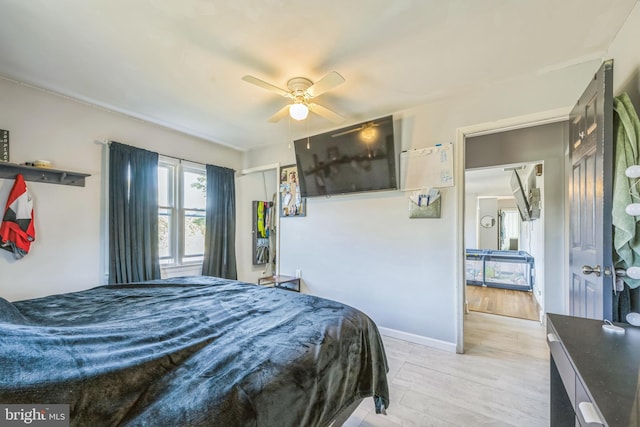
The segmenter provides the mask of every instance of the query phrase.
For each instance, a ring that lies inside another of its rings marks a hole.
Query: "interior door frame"
[[[465,212],[465,141],[467,137],[485,135],[558,122],[568,120],[572,107],[551,110],[489,122],[462,127],[456,129],[456,140],[454,153],[456,166],[454,180],[458,183],[456,195],[456,233],[455,238],[456,258],[456,294],[455,298],[456,306],[456,353],[464,353],[464,318],[466,306],[465,293],[465,232],[464,228]],[[568,237],[565,229],[565,245]],[[569,263],[567,257],[565,264]],[[564,280],[562,285],[566,287]]]
[[[264,173],[274,171],[275,173],[276,186],[275,191],[278,196],[276,199],[276,204],[274,207],[276,226],[276,249],[275,247],[276,255],[276,270],[272,273],[275,275],[280,275],[280,214],[279,180],[282,164],[278,162],[279,163],[274,163],[236,171],[235,176],[236,181],[244,176],[251,175],[257,173],[262,173],[264,179]],[[252,201],[251,199],[247,200],[237,198],[236,203],[240,203],[245,204],[244,210],[246,208],[246,203]],[[267,199],[269,195],[267,194],[266,183],[265,184],[265,192]],[[251,230],[251,224],[245,225]],[[236,236],[238,233],[236,230]]]

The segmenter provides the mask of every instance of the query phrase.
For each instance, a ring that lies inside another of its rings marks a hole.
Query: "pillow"
[[[0,298],[0,323],[27,323],[26,320],[17,308],[10,302],[1,297]]]

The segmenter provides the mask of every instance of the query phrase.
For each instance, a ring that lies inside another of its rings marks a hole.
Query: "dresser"
[[[550,351],[550,385],[551,391],[550,412],[550,426],[613,426],[632,427],[640,426],[640,398],[639,394],[640,360],[640,327],[619,324],[626,330],[624,334],[607,331],[602,328],[603,321],[547,313],[547,340]]]

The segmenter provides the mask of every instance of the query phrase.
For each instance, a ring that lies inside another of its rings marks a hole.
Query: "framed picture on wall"
[[[297,174],[297,168],[295,164],[281,167],[280,172],[280,185],[279,189],[280,193],[280,216],[283,217],[306,216],[306,198],[301,197],[300,193],[299,182]]]

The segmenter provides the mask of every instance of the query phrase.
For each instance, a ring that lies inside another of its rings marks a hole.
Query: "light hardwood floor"
[[[386,415],[375,414],[373,399],[367,398],[347,421],[344,427],[449,426],[499,426],[540,427],[549,425],[549,357],[544,328],[539,322],[473,312],[465,314],[465,354],[457,354],[387,337],[383,337],[390,368],[388,376],[390,384],[390,405]]]
[[[539,320],[539,306],[532,292],[479,286],[467,285],[465,295],[469,310],[487,313],[533,320]]]

